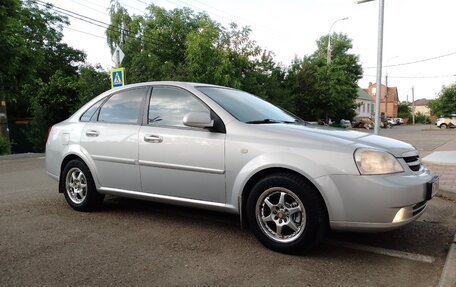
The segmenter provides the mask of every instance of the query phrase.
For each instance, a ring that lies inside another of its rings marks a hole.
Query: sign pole
[[[120,87],[125,85],[125,68],[121,68],[121,64],[123,59],[125,55],[123,51],[120,48],[117,44],[113,54],[112,55],[112,59],[115,65],[115,69],[111,69],[111,88]]]

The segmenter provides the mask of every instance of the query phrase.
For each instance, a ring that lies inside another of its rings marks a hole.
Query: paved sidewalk
[[[456,138],[450,141],[443,145],[437,148],[431,153],[423,158],[423,162],[434,174],[439,175],[440,179],[439,183],[442,195],[451,199],[456,200]]]

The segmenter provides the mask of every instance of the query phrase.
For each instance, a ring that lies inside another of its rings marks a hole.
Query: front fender
[[[326,171],[318,164],[304,157],[294,154],[282,152],[278,152],[274,153],[262,154],[251,159],[243,166],[237,174],[233,174],[236,169],[231,169],[227,167],[227,203],[234,206],[239,207],[240,199],[242,197],[242,193],[249,179],[259,172],[272,168],[281,168],[293,171],[305,177],[316,186],[317,186],[315,179],[326,174]]]

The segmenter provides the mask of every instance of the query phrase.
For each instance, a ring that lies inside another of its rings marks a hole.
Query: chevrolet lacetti
[[[94,98],[66,120],[53,126],[46,144],[46,164],[48,174],[59,182],[59,190],[73,210],[88,211],[98,208],[107,194],[208,209],[238,214],[243,224],[247,224],[261,243],[274,250],[289,253],[303,252],[318,243],[328,229],[359,231],[387,231],[415,221],[425,211],[427,202],[437,193],[438,181],[421,163],[418,152],[412,145],[389,138],[358,132],[312,126],[293,115],[251,94],[235,89],[205,84],[174,82],[151,82],[131,85],[108,91]]]

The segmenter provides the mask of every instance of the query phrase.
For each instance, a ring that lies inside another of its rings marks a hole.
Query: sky
[[[289,66],[294,58],[309,55],[316,50],[316,39],[328,34],[332,24],[339,19],[349,17],[334,24],[332,32],[345,33],[352,39],[353,48],[350,52],[359,55],[364,71],[363,77],[358,83],[361,88],[367,88],[369,82],[376,82],[377,45],[378,33],[378,1],[357,4],[350,0],[234,0],[227,1],[205,0],[118,0],[132,14],[143,15],[149,3],[169,9],[188,7],[197,12],[205,11],[213,19],[226,26],[233,21],[241,26],[248,26],[252,29],[251,38],[262,47],[275,53],[275,60],[285,66]],[[456,18],[453,13],[456,9],[456,0],[385,0],[382,83],[385,84],[385,75],[388,74],[388,86],[398,87],[400,101],[412,100],[412,86],[415,100],[423,98],[431,99],[436,98],[444,85],[448,85],[456,82]],[[104,69],[109,70],[113,65],[110,50],[106,42],[105,29],[70,17],[71,24],[64,29],[64,41],[73,47],[85,51],[90,64],[101,64]],[[62,8],[108,23],[110,22],[108,11],[110,0],[41,0]],[[415,61],[420,63],[403,65]]]

